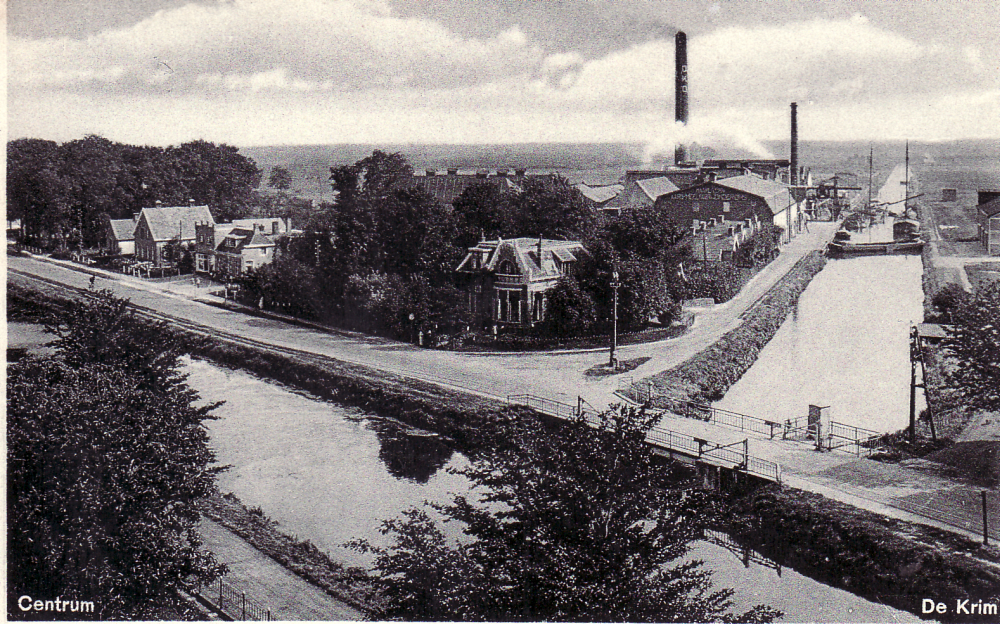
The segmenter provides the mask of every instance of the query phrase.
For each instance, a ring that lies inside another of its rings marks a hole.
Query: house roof
[[[195,238],[195,224],[207,222],[215,224],[208,206],[178,206],[174,207],[143,208],[139,220],[145,219],[150,231],[153,241],[160,241],[170,240],[177,237],[179,231],[182,240]]]
[[[257,229],[252,229],[235,227],[224,237],[217,247],[217,251],[225,253],[239,253],[248,248],[256,248],[274,246],[275,242],[272,238],[264,234]],[[231,246],[230,241],[236,242]]]
[[[789,190],[788,186],[776,181],[763,179],[755,175],[743,175],[734,177],[717,180],[713,183],[722,186],[754,195],[765,200],[773,215],[777,215],[787,209],[794,201]]]
[[[132,219],[109,219],[110,226],[116,240],[120,242],[134,240],[136,221]]]
[[[538,252],[539,239],[524,237],[504,240],[482,241],[471,249],[456,270],[466,272],[481,270],[496,272],[503,259],[511,259],[517,264],[519,273],[527,276],[529,280],[541,280],[558,277],[562,274],[559,269],[560,264],[577,261],[580,255],[588,253],[585,248],[579,241],[565,241],[546,239],[541,239],[541,256]],[[474,260],[478,258],[483,261],[480,269],[475,268]]]

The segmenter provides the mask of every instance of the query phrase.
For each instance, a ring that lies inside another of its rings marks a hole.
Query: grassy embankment
[[[736,527],[745,527],[735,535],[747,544],[822,581],[870,597],[884,588],[901,596],[950,594],[961,586],[975,590],[985,583],[1000,582],[995,565],[1000,556],[965,540],[917,524],[891,520],[797,490],[770,488],[728,500],[728,520]],[[464,450],[475,450],[477,425],[504,406],[367,369],[334,362],[322,366],[279,355],[191,336],[192,353],[224,365],[239,367],[315,393],[319,397],[358,407],[448,435]],[[268,555],[337,598],[364,609],[378,598],[365,578],[333,561],[312,545],[284,535],[257,510],[248,510],[230,496],[205,501],[206,515],[216,519]],[[812,276],[822,268],[823,257],[808,256],[751,311],[744,328],[756,317],[755,332],[747,338],[731,332],[724,338],[732,349],[749,342],[763,346],[767,340],[762,338],[771,326],[774,333]],[[903,585],[892,585],[901,574],[894,562],[921,563],[913,574],[905,567]],[[29,291],[9,293],[9,300],[16,302],[26,297],[36,304],[44,299]],[[737,358],[732,366],[748,367],[752,362]],[[897,602],[902,609],[908,606],[902,597]],[[933,574],[920,572],[925,565]],[[697,366],[709,365],[702,359]]]
[[[741,325],[727,333],[715,343],[682,364],[645,379],[653,385],[654,393],[674,398],[699,402],[708,402],[719,399],[753,364],[789,314],[812,279],[826,265],[826,258],[820,251],[813,251],[801,259],[760,301],[744,314]]]
[[[922,598],[933,598],[953,606],[956,599],[981,599],[985,602],[1000,600],[1000,550],[984,546],[973,540],[945,531],[876,514],[808,492],[774,485],[733,500],[727,511],[730,532],[737,541],[802,574],[829,585],[849,591],[874,602],[880,602],[919,615]],[[963,621],[963,616],[952,614],[934,617],[943,621]]]

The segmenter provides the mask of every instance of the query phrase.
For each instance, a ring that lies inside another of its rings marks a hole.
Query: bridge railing
[[[747,453],[745,442],[741,450],[730,445],[719,445],[712,442],[670,430],[660,426],[654,426],[647,434],[647,442],[656,447],[676,452],[729,468],[736,468],[758,477],[777,482],[781,481],[781,467],[776,462],[751,456]],[[529,407],[542,413],[561,418],[571,418],[582,412],[590,424],[595,425],[599,423],[598,414],[584,401],[579,402],[576,406],[546,398],[528,394],[508,395],[508,403]]]

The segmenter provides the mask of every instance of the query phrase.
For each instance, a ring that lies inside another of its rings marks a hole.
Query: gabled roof
[[[538,252],[539,239],[523,237],[514,239],[503,239],[491,241],[483,241],[471,248],[465,258],[456,270],[466,272],[481,270],[495,273],[504,259],[511,259],[517,264],[519,274],[524,275],[530,280],[541,280],[558,277],[562,274],[559,269],[560,264],[577,261],[580,256],[588,252],[579,241],[565,241],[546,239],[541,239],[541,256]],[[474,262],[477,258],[483,261],[477,270]]]
[[[136,221],[132,219],[109,219],[110,226],[116,240],[121,242],[134,240]]]
[[[176,207],[143,208],[139,220],[146,219],[153,241],[164,241],[176,238],[179,232],[182,240],[195,238],[195,224],[209,222],[215,224],[208,206],[180,206]]]
[[[649,178],[637,181],[637,185],[651,200],[655,201],[659,196],[679,190],[679,187],[673,183],[669,177],[661,176],[662,177]]]
[[[754,195],[765,200],[774,215],[781,213],[789,207],[794,201],[787,186],[779,182],[764,179],[754,175],[744,175],[717,180],[713,183],[722,186]]]

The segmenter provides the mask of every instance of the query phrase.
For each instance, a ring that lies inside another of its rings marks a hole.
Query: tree
[[[993,411],[1000,411],[1000,282],[980,287],[972,296],[953,298],[958,301],[951,313],[951,325],[946,327],[947,338],[942,342],[950,351],[955,361],[954,368],[947,373],[948,382],[956,388],[968,407]]]
[[[649,205],[623,211],[618,215],[609,217],[597,235],[603,238],[621,255],[629,255],[644,259],[662,258],[666,250],[678,243],[685,236],[685,231],[672,220],[666,211],[658,209],[654,206]]]
[[[218,472],[205,427],[214,406],[195,407],[196,394],[185,385],[175,367],[177,354],[172,339],[152,334],[149,324],[137,323],[120,300],[105,292],[97,292],[95,305],[78,304],[50,326],[61,328],[55,357],[29,358],[8,367],[7,442],[8,453],[7,508],[14,531],[8,532],[8,596],[10,605],[22,594],[94,601],[99,619],[141,619],[148,606],[173,598],[178,589],[190,590],[200,583],[212,580],[225,569],[208,553],[202,552],[195,528],[200,516],[193,503],[212,492]],[[24,616],[15,608],[8,616]]]
[[[292,176],[288,169],[281,166],[274,166],[272,168],[268,182],[268,186],[276,189],[280,191],[287,191],[291,186]]]
[[[462,249],[466,249],[474,245],[484,237],[488,240],[504,236],[509,229],[506,219],[504,193],[499,186],[494,184],[481,183],[470,186],[453,202],[453,210],[459,222],[460,233],[456,245]]]
[[[550,238],[566,240],[587,240],[593,237],[596,226],[596,218],[594,210],[586,201],[578,189],[572,187],[565,178],[557,175],[547,178],[528,178],[522,184],[521,192],[505,194],[507,201],[505,205],[506,219],[511,237],[523,236],[536,237],[540,235]]]
[[[546,295],[546,302],[545,316],[541,327],[542,331],[551,336],[564,338],[588,334],[593,328],[596,321],[596,315],[594,302],[589,293],[582,289],[576,279],[572,277],[563,277]]]
[[[645,436],[659,417],[631,408],[618,406],[589,422],[583,416],[549,428],[536,419],[511,415],[485,425],[485,451],[463,472],[481,492],[479,502],[457,495],[451,504],[434,506],[446,520],[461,522],[464,538],[452,543],[425,510],[411,509],[400,518],[383,522],[382,532],[394,536],[394,546],[378,550],[362,541],[353,546],[376,553],[375,570],[388,602],[379,617],[420,620],[589,621],[771,621],[781,613],[762,605],[740,615],[728,614],[730,590],[711,591],[710,573],[700,569],[700,562],[677,563],[688,551],[688,543],[699,536],[710,504],[704,491],[676,487],[676,478],[645,445]]]

